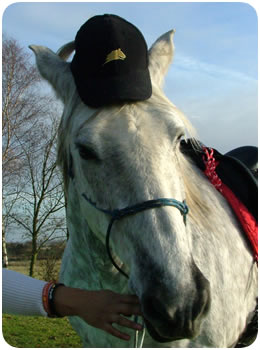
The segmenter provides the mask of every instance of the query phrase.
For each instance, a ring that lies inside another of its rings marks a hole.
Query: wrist
[[[56,312],[62,316],[75,316],[80,314],[80,310],[78,306],[78,303],[80,299],[80,295],[82,291],[79,289],[68,287],[63,285],[58,288],[57,289],[54,296],[53,302]]]
[[[45,285],[42,292],[42,298],[43,306],[48,316],[52,318],[57,317],[63,317],[64,315],[59,313],[56,309],[55,302],[54,303],[55,296],[58,290],[59,289],[65,287],[64,284],[58,283],[56,283],[53,281],[50,282],[45,284]]]

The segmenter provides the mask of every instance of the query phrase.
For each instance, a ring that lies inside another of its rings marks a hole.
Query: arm
[[[42,303],[42,292],[44,285],[47,283],[30,277],[11,270],[2,269],[2,303],[3,313],[18,314],[22,315],[43,316],[47,316]]]
[[[96,291],[91,291],[63,286],[59,286],[55,292],[53,303],[56,312],[62,316],[78,316],[85,320],[90,325],[103,330],[115,336],[125,340],[130,340],[129,335],[121,332],[117,329],[113,327],[113,324],[118,324],[122,326],[136,330],[141,330],[142,326],[124,317],[132,315],[141,315],[140,305],[137,297],[132,295],[123,295],[106,290]],[[2,304],[4,313],[38,316],[48,316],[44,308],[42,300],[43,290],[47,282],[38,280],[11,270],[2,269],[3,286],[2,291],[3,300]]]

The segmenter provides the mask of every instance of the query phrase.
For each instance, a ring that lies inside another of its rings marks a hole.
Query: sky
[[[2,32],[16,39],[25,49],[31,44],[47,46],[55,52],[64,44],[74,39],[79,27],[92,16],[107,13],[117,14],[137,26],[142,31],[149,48],[156,39],[164,33],[172,29],[176,30],[174,41],[176,47],[175,56],[166,78],[164,88],[165,93],[172,102],[182,110],[197,130],[201,141],[208,146],[213,147],[224,153],[234,148],[245,145],[258,146],[258,65],[258,30],[257,15],[258,11],[256,1],[248,3],[236,2],[18,2],[14,3],[1,1],[2,19]]]

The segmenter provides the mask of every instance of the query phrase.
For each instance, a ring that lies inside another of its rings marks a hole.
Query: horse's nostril
[[[171,288],[167,287],[154,279],[152,284],[149,285],[141,300],[144,316],[148,326],[148,331],[155,340],[162,339],[170,339],[174,340],[186,338],[191,339],[199,334],[201,324],[203,319],[206,315],[210,307],[210,284],[193,261],[190,269],[190,282],[188,286],[181,285],[176,289],[176,283],[172,283]]]
[[[149,314],[152,318],[161,319],[165,320],[166,321],[171,321],[174,317],[176,309],[174,308],[169,308],[166,304],[162,303],[159,299],[154,296],[145,295],[143,298],[143,304],[144,310],[148,310]]]

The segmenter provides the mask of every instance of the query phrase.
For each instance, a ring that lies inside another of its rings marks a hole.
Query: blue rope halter
[[[166,206],[171,206],[177,208],[180,212],[183,217],[185,226],[186,224],[186,217],[189,210],[185,200],[183,202],[170,198],[163,198],[152,200],[150,200],[120,209],[109,210],[97,207],[95,203],[89,199],[85,193],[81,194],[87,201],[90,204],[95,208],[100,211],[111,216],[111,219],[109,223],[106,235],[106,249],[109,257],[112,263],[118,271],[122,273],[126,278],[130,278],[117,264],[114,260],[111,253],[110,249],[110,245],[109,243],[112,226],[115,221],[120,219],[126,216],[135,214],[142,211],[150,209],[155,208]]]

